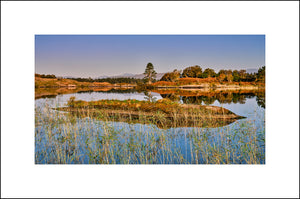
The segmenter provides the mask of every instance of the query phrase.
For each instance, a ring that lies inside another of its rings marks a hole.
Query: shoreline
[[[153,86],[154,89],[179,89],[208,90],[252,90],[265,89],[265,86],[255,85],[242,85],[242,86],[234,84],[211,86],[204,85],[198,84],[200,85],[190,85],[170,86]],[[66,88],[71,90],[72,89],[78,89],[97,88],[133,88],[138,89],[138,85],[89,85],[87,86],[43,86],[35,87],[35,89],[53,89]]]
[[[241,88],[231,88],[233,89],[225,88],[219,88],[215,89],[205,88],[195,88],[197,87],[189,88],[177,88],[179,87],[173,88],[156,88],[158,87],[151,89],[147,89],[148,92],[155,92],[161,94],[175,94],[183,96],[191,96],[210,95],[220,93],[242,93],[240,94],[251,92],[251,93],[264,92],[266,88],[257,88],[251,89],[243,87]],[[36,88],[35,91],[35,99],[37,99],[45,97],[55,97],[58,95],[63,94],[67,94],[83,92],[107,92],[116,90],[126,92],[126,91],[131,92],[139,92],[139,90],[134,87],[88,87],[80,88],[82,87],[77,88],[59,87],[56,87],[52,88]],[[144,91],[143,89],[141,92]]]

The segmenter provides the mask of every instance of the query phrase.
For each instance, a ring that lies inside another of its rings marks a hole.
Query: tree
[[[219,71],[217,77],[218,75],[218,80],[222,82],[223,81],[232,82],[233,79],[232,70],[223,70],[223,69]]]
[[[256,79],[256,74],[254,73],[255,74],[250,73],[246,73],[246,78],[243,80],[246,82],[254,82]]]
[[[182,75],[182,77],[193,77],[191,78],[201,77],[202,73],[202,68],[200,66],[196,65],[195,66],[191,66],[184,69]]]
[[[179,80],[180,76],[180,71],[179,71],[175,69],[173,72],[165,73],[161,79],[159,80],[162,81],[169,81],[174,82]]]
[[[229,73],[226,75],[226,79],[228,82],[232,82],[233,81],[233,77],[231,73]]]
[[[240,76],[239,71],[235,70],[234,70],[232,74],[233,76],[233,81],[235,82],[239,82],[240,80]]]
[[[226,76],[225,74],[225,70],[221,69],[218,73],[217,75],[217,79],[221,82],[225,80]]]
[[[246,70],[239,70],[238,72],[241,79],[246,79]]]
[[[206,68],[202,74],[202,76],[203,78],[214,77],[216,76],[216,74],[214,70],[209,68]]]
[[[145,76],[144,78],[147,83],[148,81],[148,85],[149,84],[153,83],[151,82],[154,81],[157,73],[156,72],[154,69],[154,67],[152,63],[148,63],[146,67],[145,72],[143,73]]]
[[[259,68],[257,75],[257,81],[260,82],[265,82],[265,66],[261,67],[263,68]]]

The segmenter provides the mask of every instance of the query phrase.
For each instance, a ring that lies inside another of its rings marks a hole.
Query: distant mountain
[[[126,77],[131,77],[135,75],[136,74],[127,73],[125,73],[122,75],[119,76]]]
[[[58,76],[62,78],[67,78],[65,79],[70,78],[77,78],[79,77],[69,76]]]
[[[137,74],[133,76],[133,78],[140,79],[144,78],[145,75],[143,74]],[[160,80],[165,73],[157,73],[156,76],[155,80],[156,78],[156,80]]]
[[[100,79],[109,78],[111,76],[107,76],[105,75],[103,76],[96,77],[93,79]]]
[[[123,73],[125,74],[114,76],[102,76],[96,77],[100,79],[109,78],[123,78],[121,77],[130,78],[140,79],[144,78],[144,74],[139,74]],[[160,80],[161,78],[165,73],[157,73],[156,78],[156,80]]]

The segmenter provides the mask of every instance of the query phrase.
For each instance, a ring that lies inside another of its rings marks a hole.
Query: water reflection
[[[186,104],[194,104],[213,105],[216,101],[222,104],[245,104],[247,99],[255,98],[258,106],[265,108],[265,90],[247,91],[240,90],[236,91],[210,91],[198,89],[196,90],[182,89],[172,90],[170,89],[137,91],[136,89],[119,88],[111,87],[104,87],[102,88],[83,88],[71,89],[65,88],[51,89],[47,89],[43,88],[35,90],[35,99],[46,98],[54,98],[58,95],[62,94],[81,93],[118,93],[122,94],[129,93],[142,93],[145,95],[144,100],[153,102],[157,100],[157,96],[152,93],[159,94],[162,98],[166,98],[168,99]]]
[[[150,102],[154,102],[158,99],[155,97],[154,96],[151,92],[152,91],[143,91],[143,93],[144,93],[146,97],[144,97],[145,100]]]
[[[131,89],[116,87],[103,87],[101,88],[78,88],[74,89],[64,88],[41,88],[35,89],[35,99],[46,98],[54,98],[58,95],[62,94],[81,93],[94,93],[92,92],[101,93],[133,93],[137,91],[135,89]]]
[[[221,104],[232,104],[230,103],[239,104],[245,104],[247,99],[250,99],[256,97],[256,101],[259,106],[265,108],[265,92],[251,92],[247,91],[249,92],[218,92],[202,93],[200,92],[193,95],[191,94],[187,95],[175,93],[171,92],[172,93],[165,93],[160,95],[164,98],[166,98],[175,101],[181,102],[185,104],[196,104],[211,105],[215,103],[217,101]]]
[[[265,92],[261,92],[260,94],[259,92],[256,98],[256,101],[258,105],[259,106],[263,108],[265,108]]]
[[[35,164],[42,164],[58,163],[63,164],[100,164],[177,164],[182,163],[203,164],[265,164],[265,91],[258,92],[244,91],[219,92],[199,90],[165,90],[137,91],[133,89],[107,88],[96,88],[84,89],[80,88],[72,90],[64,88],[65,89],[36,89],[35,98],[37,99],[35,105]],[[86,118],[82,113],[79,118],[74,113],[52,110],[56,107],[63,107],[72,95],[78,100],[92,101],[102,99],[116,99],[123,100],[127,99],[148,100],[154,97],[158,99],[165,98],[189,104],[212,104],[216,106],[221,106],[233,112],[247,118],[235,121],[218,121],[223,123],[214,122],[215,126],[211,126],[208,120],[182,120],[181,123],[172,121],[168,122],[168,118],[160,117],[164,122],[157,124],[157,119],[153,120],[153,116],[135,118],[133,114],[129,117],[124,114],[112,115],[99,115],[94,119],[90,114]]]

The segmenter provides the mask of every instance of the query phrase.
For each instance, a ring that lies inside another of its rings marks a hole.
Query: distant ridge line
[[[129,78],[142,79],[144,78],[144,74],[143,73],[139,74],[125,73],[124,73],[120,75],[113,75],[111,76],[105,75],[92,78],[93,79],[97,79],[114,78]],[[249,69],[245,69],[247,73],[257,73],[258,71],[258,69],[254,68],[247,68]],[[164,73],[157,73],[155,80],[156,78],[156,80],[160,80],[165,73],[168,73],[166,72]],[[59,77],[68,78],[85,78],[87,77],[82,77],[66,76],[61,76]]]

